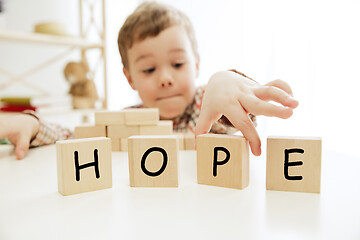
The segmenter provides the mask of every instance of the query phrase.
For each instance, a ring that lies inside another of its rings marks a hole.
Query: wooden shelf
[[[0,31],[0,40],[16,41],[25,42],[30,42],[42,44],[58,45],[67,46],[72,46],[81,48],[85,49],[96,48],[103,48],[103,43],[99,42],[90,42],[84,39],[79,37],[63,36],[50,35],[46,34],[32,33],[25,33],[9,31]]]

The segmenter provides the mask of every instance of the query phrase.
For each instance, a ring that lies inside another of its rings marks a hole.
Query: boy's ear
[[[200,57],[198,53],[195,57],[196,71],[196,78],[198,78],[199,74],[200,61]]]
[[[133,90],[137,90],[136,89],[133,82],[130,74],[128,70],[124,67],[123,70],[123,72],[128,81],[129,84]]]

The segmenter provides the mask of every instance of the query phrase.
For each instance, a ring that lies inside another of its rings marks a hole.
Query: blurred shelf
[[[29,42],[43,44],[57,45],[68,46],[72,46],[81,48],[85,49],[98,48],[103,48],[104,44],[100,42],[91,42],[82,38],[78,37],[66,36],[55,35],[35,33],[26,33],[10,31],[0,31],[0,40],[14,41],[25,42]]]

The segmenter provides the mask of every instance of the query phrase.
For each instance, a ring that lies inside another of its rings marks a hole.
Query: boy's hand
[[[292,91],[289,85],[285,82],[280,80],[276,80],[263,85],[257,83],[236,73],[228,71],[222,71],[213,75],[209,81],[204,94],[202,102],[202,106],[199,118],[196,127],[195,136],[209,132],[213,122],[218,120],[224,114],[233,125],[236,128],[242,132],[244,136],[249,142],[253,154],[257,156],[261,155],[261,144],[259,136],[252,122],[249,117],[249,113],[256,115],[274,116],[285,119],[290,117],[293,113],[293,109],[298,106],[298,102],[292,96]],[[273,101],[279,103],[284,106],[275,105],[267,101]]]
[[[36,135],[39,130],[39,121],[35,117],[25,114],[20,114],[18,115],[1,118],[0,123],[0,138],[8,138],[15,146],[15,153],[18,160],[22,159],[28,151],[31,139]]]

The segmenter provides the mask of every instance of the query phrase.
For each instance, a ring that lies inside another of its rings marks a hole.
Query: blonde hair
[[[129,15],[119,32],[118,39],[118,46],[124,68],[129,68],[128,61],[127,50],[131,48],[135,42],[141,41],[149,37],[154,37],[164,30],[172,26],[177,25],[183,26],[188,36],[192,46],[193,53],[198,56],[197,43],[193,27],[188,17],[182,12],[168,5],[156,2],[144,2],[137,7],[133,13]]]

